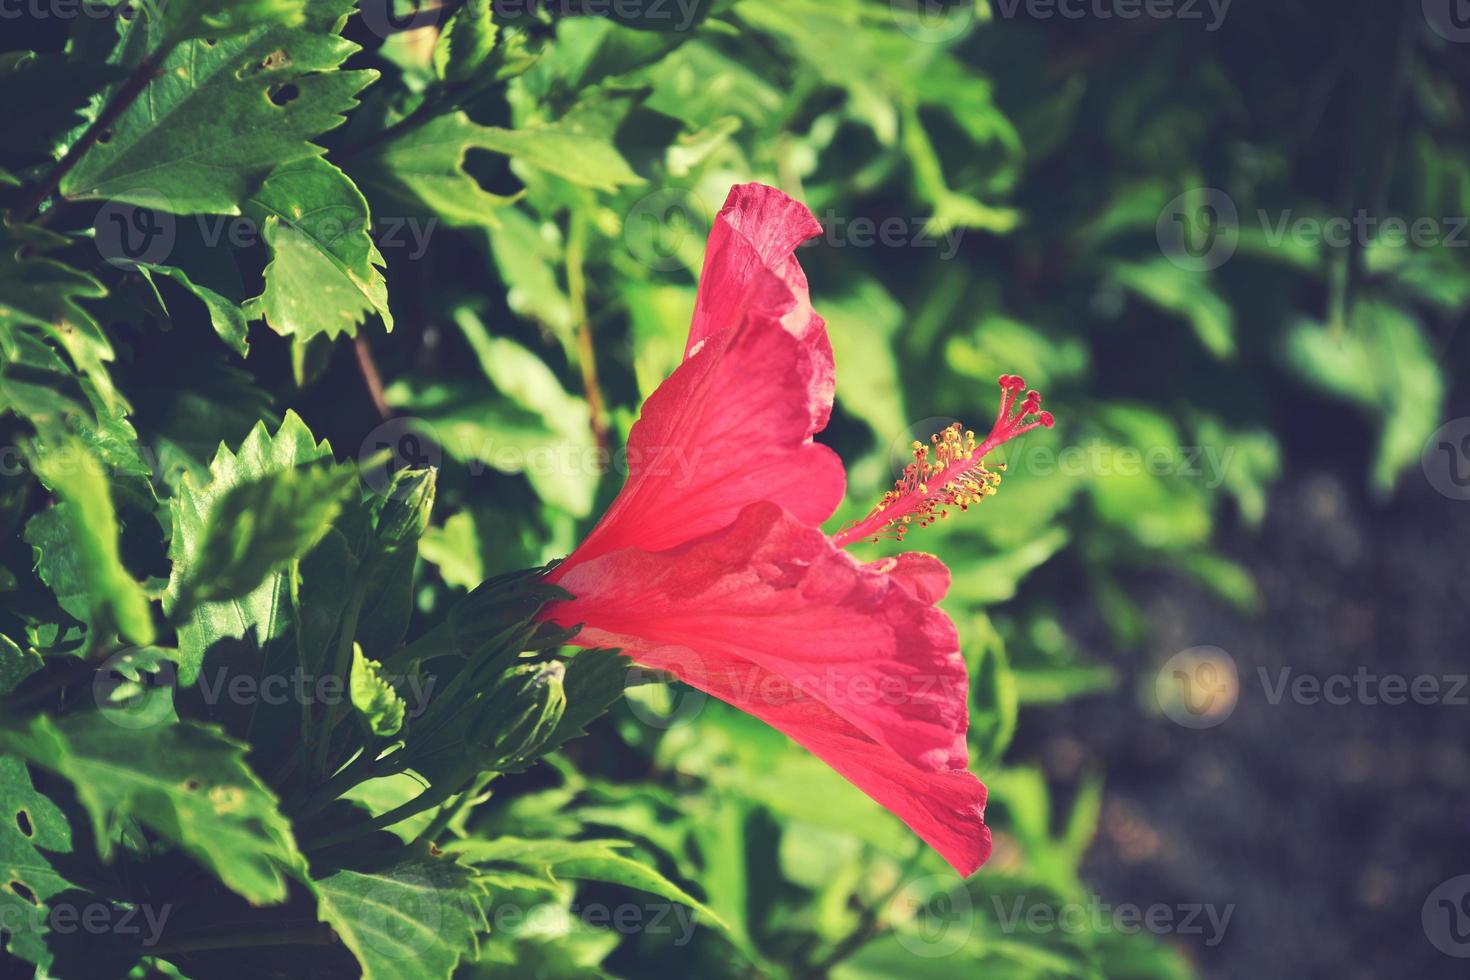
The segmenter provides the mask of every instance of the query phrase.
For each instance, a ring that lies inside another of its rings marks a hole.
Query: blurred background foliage
[[[1013,5],[862,0],[717,0],[688,7],[689,23],[611,16],[509,17],[488,28],[473,4],[383,37],[355,18],[345,33],[364,46],[345,66],[381,71],[343,127],[319,138],[374,214],[432,229],[422,251],[380,239],[388,296],[328,325],[267,308],[248,341],[212,306],[186,305],[186,293],[239,308],[261,276],[262,250],[238,252],[217,280],[201,266],[219,251],[175,249],[183,274],[146,294],[106,266],[107,300],[74,290],[125,337],[110,375],[135,406],[130,420],[170,477],[206,470],[217,439],[236,446],[253,424],[295,409],[342,454],[414,435],[441,466],[433,521],[420,542],[415,619],[428,625],[485,578],[565,556],[620,487],[621,473],[588,464],[600,441],[616,454],[645,397],[679,361],[710,221],[731,183],[763,180],[808,203],[828,232],[799,253],[837,352],[838,409],[826,434],[849,468],[849,500],[833,523],[863,514],[906,462],[907,446],[957,419],[981,429],[994,409],[996,375],[1014,371],[1045,393],[1059,423],[1011,448],[1000,495],[908,542],[943,557],[955,574],[948,602],[972,669],[972,763],[990,788],[996,857],[964,884],[896,822],[815,760],[750,718],[648,677],[583,739],[470,812],[462,829],[473,838],[629,838],[640,858],[703,899],[729,926],[677,944],[671,936],[595,928],[574,915],[490,934],[463,977],[733,976],[1186,978],[1199,946],[1106,929],[1032,930],[1004,922],[1004,908],[1089,902],[1079,871],[1107,789],[1099,772],[1059,785],[1011,742],[1028,712],[1112,688],[1116,676],[1058,616],[1058,596],[1084,595],[1117,646],[1142,651],[1149,637],[1133,573],[1167,568],[1249,611],[1259,599],[1249,574],[1211,546],[1220,528],[1259,528],[1285,451],[1350,457],[1373,493],[1387,498],[1439,422],[1446,383],[1440,356],[1470,295],[1466,252],[1365,240],[1337,248],[1277,232],[1283,222],[1357,215],[1470,215],[1464,50],[1432,30],[1415,3],[1237,4],[1214,31],[1210,19],[1033,18]],[[505,900],[575,907],[614,886],[508,882]],[[1167,244],[1176,214],[1192,244],[1226,236],[1219,263]],[[178,324],[165,342],[132,329],[137,305]],[[394,417],[385,437],[360,365],[366,360]],[[524,135],[509,148],[488,127]]]

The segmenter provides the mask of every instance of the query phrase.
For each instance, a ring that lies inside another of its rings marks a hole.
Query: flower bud
[[[516,769],[532,759],[558,725],[566,706],[563,663],[553,661],[512,668],[502,674],[489,694],[480,705],[471,743],[486,748],[491,760],[487,767],[503,772]]]

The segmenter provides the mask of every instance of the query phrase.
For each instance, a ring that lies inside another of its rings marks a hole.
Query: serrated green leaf
[[[309,140],[339,125],[360,90],[375,77],[375,72],[335,70],[357,47],[337,34],[354,5],[350,0],[313,0],[301,26],[253,26],[249,15],[227,21],[244,29],[233,36],[201,37],[178,44],[163,60],[147,91],[116,120],[106,142],[93,146],[63,180],[61,190],[67,198],[104,198],[179,214],[238,214],[250,188],[278,165],[321,153]],[[136,17],[129,21],[112,59],[135,68],[149,53],[169,49],[171,25],[154,18]]]
[[[107,406],[121,404],[104,365],[115,356],[111,345],[90,313],[81,305],[82,301],[100,299],[108,293],[98,280],[44,254],[69,244],[65,237],[31,227],[0,224],[0,343],[10,352],[14,344],[6,339],[21,327],[34,327],[66,353],[77,370],[91,381]]]
[[[561,840],[533,840],[510,837],[500,837],[493,840],[472,839],[453,842],[446,849],[475,865],[491,867],[506,865],[526,869],[549,879],[576,879],[608,882],[647,892],[689,906],[726,934],[730,928],[714,911],[656,870],[625,855],[622,851],[630,846],[625,842],[610,840],[565,841]]]
[[[332,338],[344,333],[353,335],[367,313],[378,313],[389,332],[393,325],[382,268],[385,262],[369,235],[370,217],[367,202],[345,173],[319,157],[312,157],[279,167],[249,199],[245,210],[263,226],[265,240],[272,250],[272,258],[265,271],[265,292],[249,306],[278,333],[308,340],[320,333]]]
[[[44,446],[33,443],[28,452],[37,475],[62,501],[33,533],[28,524],[27,540],[36,552],[38,571],[58,594],[71,593],[74,604],[69,610],[89,625],[94,643],[113,630],[129,643],[151,644],[154,633],[149,601],[139,583],[123,568],[118,549],[119,527],[102,464],[80,440],[69,436],[48,438]],[[61,556],[51,553],[53,549],[65,549]]]
[[[351,702],[372,734],[381,738],[395,735],[402,727],[406,710],[405,703],[389,682],[382,677],[380,662],[365,658],[360,645],[354,644],[349,686]]]
[[[49,799],[35,790],[23,761],[0,755],[0,865],[0,875],[5,875],[6,883],[0,886],[0,917],[6,924],[6,952],[44,968],[53,958],[46,945],[49,917],[48,902],[72,887],[47,855],[67,856],[72,852],[71,832],[64,813]],[[25,896],[16,887],[25,888]]]
[[[152,728],[114,724],[98,713],[88,713],[55,720],[38,717],[22,728],[0,729],[0,747],[68,780],[91,820],[102,859],[109,859],[118,846],[118,822],[129,817],[191,856],[235,892],[254,904],[281,902],[287,896],[283,870],[302,866],[288,820],[278,812],[274,795],[246,766],[243,747],[212,728],[189,724]]]
[[[493,51],[498,32],[491,0],[468,0],[452,17],[445,29],[443,39],[434,48],[434,69],[439,78],[452,83],[464,83],[473,80]]]
[[[305,555],[327,531],[357,479],[353,466],[315,466],[285,468],[233,486],[212,501],[203,527],[189,543],[192,553],[187,560],[176,564],[170,589],[175,598],[170,615],[185,618],[199,603],[232,600],[246,596],[291,561]]]
[[[164,610],[172,617],[183,593],[183,581],[201,560],[211,509],[235,487],[301,466],[331,459],[330,447],[316,441],[299,417],[290,411],[276,433],[270,434],[263,423],[256,425],[236,453],[221,445],[209,469],[210,481],[200,487],[191,475],[184,476],[169,506],[173,529],[169,552],[173,567],[164,600]],[[289,591],[285,575],[276,572],[242,598],[199,605],[178,623],[181,683],[190,684],[196,679],[206,650],[219,639],[252,637],[260,648],[286,634],[291,626]]]
[[[307,0],[142,0],[138,7],[138,16],[153,18],[164,36],[176,41],[188,38],[217,38],[237,34],[263,26],[277,24],[289,26],[302,22]],[[126,4],[131,0],[102,0],[109,5]]]
[[[36,424],[53,424],[64,414],[80,415],[88,410],[88,402],[79,380],[65,360],[32,329],[13,327],[7,330],[0,329],[0,412],[13,412],[29,419]]]
[[[360,964],[363,980],[421,980],[425,977],[450,977],[461,960],[478,951],[477,935],[488,929],[485,913],[487,894],[471,872],[450,859],[412,856],[384,870],[367,872],[343,869],[309,881],[318,899],[318,917],[332,927]]]

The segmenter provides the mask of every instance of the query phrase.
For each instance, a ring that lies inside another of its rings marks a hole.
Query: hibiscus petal
[[[812,308],[807,280],[794,252],[802,242],[821,234],[821,225],[806,206],[771,186],[753,183],[733,187],[710,232],[686,353],[689,357],[713,336],[740,323],[745,314],[761,313],[778,320],[811,351],[815,370],[809,384],[812,434],[824,428],[830,415],[835,387],[835,373],[832,350],[823,319]]]
[[[582,624],[588,642],[628,649],[688,648],[696,651],[706,662],[748,662],[785,680],[912,766],[931,772],[967,766],[967,676],[955,629],[949,618],[892,577],[859,563],[822,534],[769,502],[747,506],[728,528],[685,546],[658,553],[629,548],[574,566],[559,582],[575,599],[548,607],[547,617],[566,625]]]
[[[779,729],[812,752],[911,827],[962,874],[969,874],[989,855],[990,836],[983,823],[985,788],[966,768],[967,687],[952,623],[918,594],[933,594],[935,571],[924,555],[904,562],[900,577],[856,562],[818,533],[766,503],[748,507],[727,530],[662,554],[629,549],[577,566],[560,583],[577,597],[548,607],[545,616],[563,625],[584,624],[574,643],[621,648],[644,667],[665,671]]]
[[[728,525],[746,504],[761,500],[775,501],[806,525],[818,525],[833,513],[845,492],[845,472],[834,451],[810,441],[806,390],[815,369],[809,349],[773,320],[755,319],[714,336],[651,394],[630,434],[627,448],[629,475],[625,487],[595,529],[551,579],[557,582],[567,567],[622,548],[637,547],[651,552],[670,548]]]
[[[870,563],[865,567],[885,574],[923,602],[930,604],[939,603],[947,593],[951,583],[951,572],[938,557],[927,553],[909,552]]]

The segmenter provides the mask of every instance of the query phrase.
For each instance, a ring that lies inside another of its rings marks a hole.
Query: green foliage
[[[1159,28],[1152,39],[1042,27],[961,2],[943,19],[884,0],[722,0],[604,16],[499,11],[487,0],[426,6],[416,31],[383,26],[387,5],[333,0],[175,0],[124,6],[0,55],[0,99],[15,110],[0,145],[0,427],[0,534],[0,912],[35,915],[62,901],[188,905],[190,918],[156,948],[84,948],[43,927],[8,935],[0,967],[68,980],[83,961],[115,975],[452,977],[1188,977],[1174,944],[1101,929],[1030,932],[1006,916],[1088,901],[1079,872],[1106,790],[1093,774],[1056,779],[1016,739],[1037,711],[1115,687],[1099,647],[1135,653],[1149,640],[1137,569],[1185,574],[1242,609],[1258,601],[1250,576],[1211,546],[1221,522],[1259,527],[1292,445],[1294,411],[1336,411],[1375,492],[1389,495],[1439,422],[1447,386],[1441,333],[1470,298],[1470,274],[1450,251],[1373,242],[1341,248],[1278,234],[1279,216],[1323,218],[1362,202],[1406,214],[1461,214],[1470,203],[1463,100],[1432,36],[1380,51],[1377,38],[1400,35],[1363,1],[1349,65],[1389,64],[1403,86],[1324,101],[1335,85],[1294,54],[1318,32],[1240,11],[1246,42]],[[710,219],[735,180],[776,183],[809,203],[828,231],[800,256],[840,365],[830,440],[848,465],[849,495],[832,526],[866,512],[920,440],[959,417],[979,429],[994,410],[995,376],[1015,372],[1046,393],[1059,425],[1007,448],[1004,486],[974,514],[931,527],[914,546],[943,555],[971,679],[970,756],[989,786],[997,861],[960,883],[893,818],[783,735],[695,692],[651,682],[615,650],[564,651],[569,634],[537,619],[561,594],[540,573],[584,537],[627,473],[621,450],[642,401],[681,361]],[[1186,261],[1166,243],[1170,216],[1201,235],[1214,186],[1237,212],[1225,262]],[[650,898],[689,933],[592,921],[592,907],[645,908]],[[1074,636],[1059,595],[1093,606],[1105,632]],[[1351,158],[1329,207],[1314,176],[1322,155]],[[904,228],[893,245],[860,230],[890,217]]]
[[[223,884],[252,903],[275,903],[286,898],[284,871],[300,861],[289,822],[278,811],[276,798],[244,764],[244,748],[213,729],[185,723],[155,729],[120,725],[99,714],[54,721],[37,717],[27,727],[0,731],[0,744],[6,751],[67,779],[90,818],[99,852],[105,861],[117,847],[119,826],[132,820],[200,862]]]

